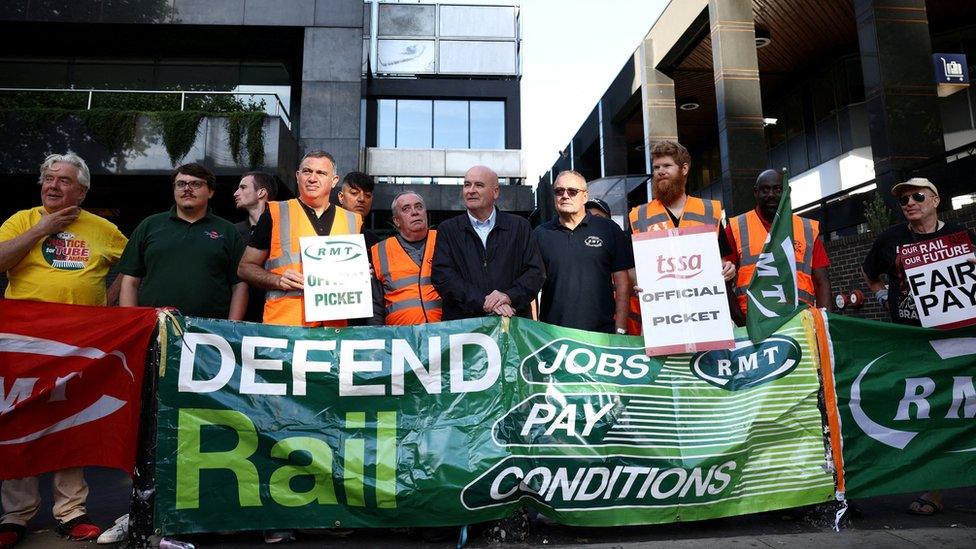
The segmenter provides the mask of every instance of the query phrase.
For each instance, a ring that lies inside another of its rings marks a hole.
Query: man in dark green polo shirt
[[[215,176],[200,164],[192,163],[178,167],[173,177],[175,206],[168,211],[153,215],[142,221],[133,233],[119,263],[119,272],[123,275],[119,305],[133,306],[176,307],[183,315],[242,320],[247,304],[247,285],[236,277],[237,267],[244,248],[244,243],[234,224],[210,213],[209,202],[214,192]]]

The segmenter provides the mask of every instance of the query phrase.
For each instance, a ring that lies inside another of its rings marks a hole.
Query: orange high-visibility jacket
[[[429,230],[427,238],[422,263],[419,267],[403,248],[397,237],[390,237],[372,247],[372,262],[375,275],[383,287],[386,314],[385,325],[412,325],[440,321],[442,317],[441,298],[431,282],[432,261],[436,240],[436,230]]]
[[[760,254],[767,238],[768,233],[755,209],[731,219],[730,224],[738,251],[739,262],[736,286],[736,294],[740,308],[744,314],[747,309],[748,298],[745,292],[751,281]],[[796,256],[798,294],[800,299],[812,305],[815,303],[815,290],[812,278],[812,262],[815,239],[819,236],[819,222],[792,214],[794,247]]]
[[[636,295],[631,295],[629,301],[629,306],[627,326],[627,335],[642,335],[642,319],[639,300]]]
[[[287,269],[302,272],[299,240],[302,236],[318,236],[305,211],[297,199],[267,203],[273,224],[269,255],[264,265],[265,270],[281,275]],[[322,322],[305,322],[304,317],[303,292],[299,290],[284,291],[280,290],[271,290],[266,293],[266,299],[263,317],[264,323],[269,324],[313,327],[320,326],[342,327],[348,325],[346,320]],[[359,214],[345,210],[337,205],[331,205],[336,209],[329,235],[359,234],[363,220]]]
[[[629,220],[634,234],[646,232],[653,230],[663,230],[675,228],[670,216],[663,203],[656,199],[644,205],[633,208],[629,214]],[[679,220],[680,227],[685,227],[705,225],[714,225],[718,231],[721,227],[722,209],[720,202],[713,200],[703,200],[699,198],[689,196],[686,200],[683,212]]]

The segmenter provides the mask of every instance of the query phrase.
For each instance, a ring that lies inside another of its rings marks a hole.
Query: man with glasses
[[[304,156],[296,173],[299,198],[281,202],[270,202],[267,209],[261,216],[253,232],[238,269],[239,276],[249,284],[267,291],[263,321],[269,324],[312,327],[317,326],[343,327],[349,325],[346,320],[324,322],[306,322],[304,318],[304,287],[299,245],[299,237],[358,234],[362,226],[362,216],[330,203],[330,193],[339,180],[333,155],[324,151],[311,151]]]
[[[754,186],[755,208],[744,214],[732,218],[729,223],[730,242],[737,257],[738,269],[736,287],[736,294],[740,311],[744,318],[747,311],[748,300],[745,291],[749,285],[778,208],[783,190],[783,174],[770,168],[759,175]],[[819,222],[792,214],[793,237],[796,260],[796,282],[800,299],[812,306],[832,308],[828,270],[830,263],[819,232]]]
[[[119,264],[122,281],[120,305],[128,306],[174,307],[185,315],[212,318],[243,319],[247,303],[247,285],[236,277],[237,266],[243,252],[244,244],[239,232],[232,223],[211,213],[209,202],[215,191],[215,175],[200,164],[191,163],[177,167],[172,182],[175,205],[168,211],[147,217],[135,229]]]
[[[474,166],[465,173],[461,196],[467,212],[443,222],[438,229],[438,240],[433,259],[432,282],[442,299],[443,320],[481,317],[493,314],[507,317],[516,316],[531,318],[531,306],[545,279],[544,267],[532,229],[524,218],[499,211],[495,205],[500,193],[497,173],[485,166]]]
[[[862,273],[870,290],[874,292],[882,308],[887,308],[894,323],[917,326],[921,324],[914,301],[910,293],[900,252],[902,246],[961,232],[966,232],[971,244],[976,245],[976,234],[960,226],[938,220],[937,209],[941,201],[936,186],[926,178],[912,178],[907,181],[893,186],[891,192],[897,198],[907,222],[890,227],[877,237],[862,266]],[[921,495],[912,502],[907,511],[912,514],[929,516],[942,511],[942,494],[938,491],[931,491]],[[887,285],[881,279],[882,274],[886,275]]]
[[[551,324],[597,332],[626,334],[630,288],[628,270],[634,267],[632,246],[627,236],[617,224],[607,218],[589,213],[586,209],[588,194],[586,179],[580,174],[572,170],[560,172],[553,184],[553,191],[557,216],[536,228],[535,233],[547,274],[542,290],[540,309],[540,320]]]

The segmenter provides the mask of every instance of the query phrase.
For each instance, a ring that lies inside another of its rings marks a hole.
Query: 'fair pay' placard
[[[909,289],[915,303],[921,325],[925,327],[951,328],[976,324],[976,265],[968,260],[974,257],[973,249],[967,232],[960,232],[926,241],[902,245],[899,250],[899,256],[903,264]]]
[[[323,321],[370,317],[372,313],[372,301],[368,254],[363,235],[300,237],[300,244],[304,283],[304,308],[306,321]]]

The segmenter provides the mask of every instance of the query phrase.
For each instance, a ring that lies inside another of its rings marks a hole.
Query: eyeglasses
[[[575,198],[580,192],[584,192],[584,189],[570,188],[554,188],[553,192],[555,196],[560,197],[566,195],[571,198]]]
[[[180,181],[176,181],[174,185],[177,189],[185,189],[188,187],[197,190],[201,189],[205,185],[205,181],[197,180],[186,181],[182,180]]]
[[[921,192],[916,192],[911,194],[901,196],[898,200],[901,206],[907,206],[909,203],[909,199],[913,199],[917,203],[922,203],[926,200],[927,195]]]

